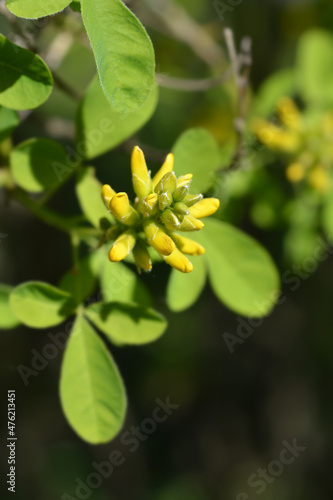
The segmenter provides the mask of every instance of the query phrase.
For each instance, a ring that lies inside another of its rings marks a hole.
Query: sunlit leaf
[[[184,274],[174,269],[172,269],[167,288],[167,304],[172,311],[179,312],[185,310],[194,304],[199,297],[204,287],[206,281],[207,273],[206,263],[204,258],[200,256],[191,258],[194,267],[192,273]]]
[[[83,212],[92,225],[99,229],[100,225],[100,220],[108,216],[108,211],[101,197],[101,190],[102,186],[95,176],[95,170],[92,168],[86,168],[78,173],[78,177],[76,187],[76,192]]]
[[[139,306],[135,304],[115,302],[109,303],[100,303],[94,304],[86,309],[85,313],[90,320],[104,333],[114,342],[124,344],[142,344],[154,341],[162,335],[167,327],[167,323],[164,317],[152,309]]]
[[[19,117],[16,111],[0,106],[0,142],[10,135],[20,122]]]
[[[45,328],[57,325],[64,321],[74,310],[75,304],[71,296],[67,293],[46,283],[40,282],[26,282],[13,289],[10,295],[10,305],[16,317],[23,323],[28,326],[35,328]]]
[[[77,148],[80,153],[84,154],[85,158],[92,159],[110,150],[131,136],[147,122],[156,108],[158,95],[158,88],[155,86],[146,102],[140,108],[133,112],[125,115],[115,110],[110,104],[106,98],[101,88],[98,77],[95,77],[85,95],[79,107],[76,123],[77,123]]]
[[[153,46],[144,28],[140,22],[121,0],[106,1],[102,0],[81,0],[81,6],[83,19],[95,56],[98,72],[103,90],[111,105],[118,111],[125,114],[142,106],[149,96],[155,84],[154,76],[155,62]]]
[[[47,100],[51,93],[53,85],[53,79],[50,71],[42,59],[37,55],[12,43],[5,36],[0,35],[0,104],[9,108],[19,110],[31,109],[40,106],[43,102]]]
[[[69,5],[70,1],[68,0],[52,0],[52,2],[45,1],[41,0],[6,0],[6,5],[9,10],[15,15],[19,17],[30,19],[34,19],[46,16],[52,15],[63,10],[63,9]]]
[[[120,430],[123,424],[126,410],[126,395],[124,386],[116,364],[103,342],[84,317],[78,317],[75,323],[65,350],[61,374],[60,387],[60,394],[63,410],[71,426],[80,437],[86,441],[93,444],[105,443],[111,440]]]

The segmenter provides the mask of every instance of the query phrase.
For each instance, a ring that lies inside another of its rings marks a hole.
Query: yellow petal
[[[327,170],[322,165],[318,164],[311,171],[309,175],[309,183],[312,187],[318,191],[323,193],[328,191],[330,187],[330,179]]]
[[[143,151],[137,146],[133,148],[131,160],[132,180],[134,190],[139,199],[142,199],[149,195],[152,191],[152,183],[149,171],[148,171]]]
[[[148,195],[143,201],[141,210],[144,217],[148,217],[152,216],[157,212],[158,208],[158,195],[155,193],[151,193],[153,194]]]
[[[180,226],[179,230],[184,232],[197,231],[203,228],[204,226],[205,225],[201,221],[190,215],[189,216],[185,216]]]
[[[286,171],[286,176],[289,181],[295,183],[300,181],[304,178],[306,171],[306,170],[303,164],[295,162],[289,165]]]
[[[152,268],[152,263],[148,252],[146,248],[141,244],[137,243],[133,250],[133,253],[135,260],[138,272],[140,273],[141,271],[142,270],[146,272],[150,272]]]
[[[138,213],[130,204],[127,193],[121,192],[114,195],[110,203],[110,209],[113,215],[121,222],[126,225],[134,225],[141,219]]]
[[[278,113],[281,121],[286,127],[297,130],[301,127],[302,121],[301,113],[296,105],[293,100],[288,97],[283,97],[278,101],[277,108]]]
[[[144,229],[147,239],[148,243],[154,248],[162,255],[170,255],[175,248],[175,244],[171,238],[163,231],[162,227],[153,220],[148,219],[144,223]]]
[[[169,256],[163,257],[166,263],[170,265],[177,270],[184,273],[188,273],[192,271],[193,270],[193,266],[191,262],[189,260],[181,251],[176,248],[175,249]]]
[[[282,151],[293,152],[299,148],[300,144],[299,136],[296,133],[282,129],[265,120],[256,120],[253,126],[255,132],[259,140],[264,144],[270,148],[275,150]]]
[[[193,177],[193,174],[187,174],[178,178],[177,183],[177,188],[180,187],[188,185],[191,181]]]
[[[175,242],[178,249],[183,253],[191,255],[201,255],[205,253],[205,250],[203,246],[196,242],[190,239],[180,235],[173,233],[172,238]]]
[[[101,195],[102,193],[102,198],[107,208],[109,209],[110,202],[113,197],[116,193],[111,187],[110,185],[103,185]]]
[[[189,211],[190,215],[196,218],[202,218],[210,216],[215,213],[218,209],[220,205],[220,201],[218,199],[214,198],[206,198],[201,200],[191,207],[190,206]]]
[[[108,255],[111,262],[118,262],[126,258],[131,252],[134,246],[136,241],[136,237],[135,232],[131,230],[127,230],[120,236],[117,239],[111,248]]]
[[[165,174],[172,171],[173,170],[174,162],[174,157],[172,153],[168,154],[165,161],[162,166],[159,170],[155,175],[152,182],[153,186],[154,190],[156,186],[160,181]]]

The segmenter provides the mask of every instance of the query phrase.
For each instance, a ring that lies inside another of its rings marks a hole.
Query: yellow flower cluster
[[[134,147],[131,159],[132,181],[136,197],[133,206],[129,200],[128,195],[124,192],[116,193],[109,184],[102,187],[102,198],[106,206],[116,218],[117,223],[108,230],[106,238],[115,240],[109,252],[109,260],[114,263],[125,259],[129,254],[133,253],[138,270],[148,272],[152,269],[152,263],[147,247],[152,246],[169,265],[182,272],[187,273],[193,271],[193,265],[186,255],[200,255],[205,252],[204,248],[196,242],[175,232],[188,232],[200,230],[204,225],[200,219],[214,214],[219,207],[219,200],[214,198],[203,199],[202,194],[189,194],[189,189],[192,178],[192,174],[185,175],[177,178],[173,170],[174,162],[173,154],[169,154],[161,168],[152,179],[147,167],[143,151],[138,147]]]
[[[286,96],[278,100],[277,107],[278,126],[264,119],[256,119],[253,125],[254,131],[260,141],[272,150],[284,152],[291,159],[285,173],[290,182],[295,183],[306,181],[311,187],[320,192],[327,192],[330,188],[330,171],[333,160],[333,149],[332,145],[333,131],[333,113],[326,113],[315,126],[304,119],[294,101]]]

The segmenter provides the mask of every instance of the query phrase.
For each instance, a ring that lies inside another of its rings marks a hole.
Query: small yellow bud
[[[293,100],[288,97],[282,97],[277,104],[277,109],[281,122],[287,127],[291,129],[298,130],[300,129],[302,121],[300,112]]]
[[[184,200],[184,198],[188,195],[189,189],[189,185],[185,185],[176,188],[173,194],[173,199],[175,202],[179,202]]]
[[[170,191],[172,193],[175,189],[177,185],[177,179],[174,172],[173,171],[165,174],[156,186],[155,185],[154,191],[157,193],[161,193],[166,191]]]
[[[132,180],[134,190],[139,199],[142,199],[149,195],[152,191],[152,183],[149,171],[148,171],[144,155],[141,149],[137,146],[133,148],[131,160]]]
[[[210,216],[215,213],[218,209],[220,205],[220,201],[218,199],[214,198],[205,198],[193,205],[193,206],[189,208],[189,212],[191,216],[198,218],[202,218]]]
[[[111,248],[108,255],[111,262],[118,262],[126,258],[130,254],[134,247],[136,241],[136,237],[135,232],[131,230],[127,230],[120,236],[117,239]]]
[[[173,208],[176,214],[183,215],[189,215],[189,211],[188,207],[185,203],[181,202],[178,202],[174,204]]]
[[[166,228],[170,230],[174,230],[179,229],[181,225],[179,220],[175,213],[171,210],[170,209],[166,209],[161,215],[161,219],[162,223],[166,226]]]
[[[193,206],[195,204],[203,199],[203,195],[202,194],[198,194],[196,195],[187,195],[182,201],[189,207]]]
[[[203,228],[204,226],[205,225],[201,221],[190,215],[189,216],[185,216],[182,222],[181,223],[179,230],[184,232],[197,231]]]
[[[153,220],[144,220],[144,231],[146,235],[148,243],[156,250],[162,255],[170,255],[175,248],[175,244],[171,238],[165,233],[162,227]]]
[[[153,193],[149,195],[143,200],[142,207],[142,213],[144,217],[148,217],[152,216],[156,214],[158,210],[158,195],[155,193]]]
[[[155,190],[156,185],[158,184],[165,174],[172,171],[173,170],[174,162],[174,157],[172,153],[168,154],[165,161],[162,166],[156,174],[153,179],[153,189]]]
[[[138,271],[140,274],[142,269],[145,272],[150,272],[152,268],[152,263],[148,252],[145,246],[139,242],[134,246],[133,253]]]
[[[193,177],[193,175],[191,174],[187,174],[178,178],[177,183],[177,188],[184,186],[188,186],[190,183]]]
[[[176,248],[175,249],[169,256],[163,257],[166,263],[170,265],[177,270],[184,273],[188,273],[192,271],[193,270],[193,266],[191,262],[189,260],[183,253]]]
[[[203,246],[196,242],[190,239],[180,235],[174,233],[173,232],[172,237],[175,242],[178,249],[183,253],[196,256],[197,255],[201,255],[205,253],[205,250]]]
[[[310,171],[308,181],[309,179],[309,184],[315,189],[318,191],[323,193],[328,191],[330,187],[330,179],[327,171],[322,165],[318,164]]]
[[[298,149],[300,145],[299,139],[298,135],[290,131],[283,130],[282,128],[278,127],[267,121],[259,119],[255,121],[253,128],[257,136],[260,141],[271,149],[281,151],[292,152]]]
[[[122,223],[129,226],[136,224],[140,219],[138,212],[131,206],[128,197],[126,193],[121,192],[114,195],[110,203],[110,209],[113,215]]]
[[[296,183],[301,181],[305,176],[306,170],[303,164],[299,163],[291,163],[293,164],[289,165],[286,171],[286,176],[289,181],[293,183]]]
[[[116,193],[111,187],[110,185],[103,185],[102,190],[102,198],[107,208],[109,209],[110,202],[113,197]]]

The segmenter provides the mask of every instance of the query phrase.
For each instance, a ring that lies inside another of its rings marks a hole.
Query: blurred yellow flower
[[[132,206],[126,193],[117,193],[108,185],[102,186],[102,198],[106,206],[112,212],[117,222],[107,231],[106,237],[114,242],[109,252],[110,261],[117,262],[126,258],[132,252],[139,272],[143,271],[148,272],[152,269],[152,265],[148,250],[149,246],[153,247],[169,265],[182,272],[187,273],[193,271],[193,265],[185,255],[200,255],[205,252],[204,248],[196,242],[180,235],[174,231],[190,232],[201,230],[205,226],[200,219],[214,214],[219,207],[220,203],[218,199],[212,198],[203,199],[201,194],[188,194],[192,178],[192,173],[177,178],[173,170],[174,158],[172,154],[168,155],[164,163],[153,179],[147,167],[144,155],[139,147],[134,147],[131,158],[132,182],[136,197]]]

